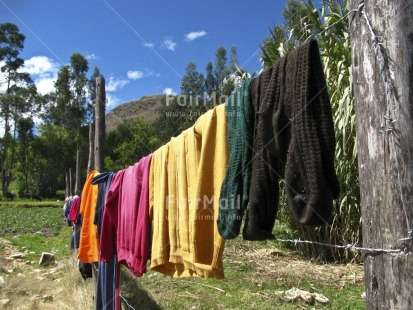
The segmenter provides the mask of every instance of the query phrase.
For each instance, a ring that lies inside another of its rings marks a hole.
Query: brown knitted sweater
[[[254,143],[249,208],[243,234],[245,240],[260,240],[274,238],[272,231],[278,207],[279,179],[285,179],[287,200],[294,217],[300,224],[313,225],[324,225],[331,216],[333,200],[339,197],[339,184],[334,168],[335,138],[331,108],[321,63],[318,45],[315,40],[310,40],[281,58],[272,68],[265,71],[251,83],[252,104],[255,112]]]

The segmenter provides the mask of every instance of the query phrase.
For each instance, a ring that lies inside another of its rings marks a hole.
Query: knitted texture
[[[218,229],[221,236],[225,239],[231,239],[237,237],[239,233],[244,211],[248,203],[248,198],[251,174],[251,164],[254,118],[253,109],[250,100],[250,84],[253,79],[247,79],[240,88],[233,92],[225,104],[228,126],[229,160],[224,180],[221,187],[220,196],[220,206],[218,220]]]
[[[317,43],[313,38],[282,58],[270,69],[261,74],[252,84],[252,103],[256,114],[254,133],[254,154],[252,168],[249,209],[243,235],[246,240],[258,240],[273,238],[272,231],[278,207],[278,180],[285,178],[287,200],[295,220],[301,224],[310,225],[322,225],[328,222],[332,212],[333,200],[339,197],[339,184],[334,168],[335,139],[331,108]]]

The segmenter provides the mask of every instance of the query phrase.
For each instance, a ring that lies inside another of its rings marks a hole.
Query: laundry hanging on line
[[[311,39],[278,60],[276,64],[251,81],[250,94],[251,101],[241,101],[241,104],[252,105],[254,118],[253,144],[244,147],[252,148],[251,157],[243,161],[244,165],[235,171],[228,169],[226,180],[238,176],[251,169],[250,187],[248,198],[249,205],[243,232],[244,240],[257,240],[274,239],[272,232],[277,214],[279,194],[279,180],[284,178],[287,201],[294,218],[299,224],[318,226],[328,223],[332,212],[333,202],[339,195],[339,184],[334,168],[335,136],[331,108],[321,62],[317,40]],[[233,208],[229,210],[221,206],[219,219],[230,218],[221,224],[226,225],[224,238],[230,239],[237,236],[243,213],[243,208]],[[230,147],[241,148],[243,143],[250,143],[248,131],[242,140],[236,133],[228,135]],[[248,116],[234,120],[238,123],[246,122]],[[231,199],[222,192],[221,201]],[[230,159],[229,168],[236,167]],[[241,159],[233,157],[234,162]],[[231,187],[238,186],[234,182]],[[241,113],[246,108],[240,108]]]
[[[243,236],[245,240],[262,240],[275,238],[272,232],[277,213],[279,193],[278,183],[280,179],[285,179],[287,200],[293,215],[298,223],[306,225],[323,225],[330,219],[333,199],[339,196],[339,185],[334,169],[334,155],[335,141],[331,108],[321,64],[317,41],[311,39],[282,58],[272,67],[266,70],[256,78],[248,80],[230,96],[225,104],[217,106],[201,116],[194,125],[133,166],[116,173],[112,181],[114,192],[109,191],[103,215],[102,231],[108,221],[113,225],[109,232],[100,235],[101,255],[97,258],[94,251],[98,233],[90,224],[96,208],[97,190],[89,182],[98,172],[89,173],[82,194],[81,211],[89,224],[83,227],[79,260],[110,262],[114,255],[122,253],[121,248],[126,231],[141,230],[142,234],[134,244],[124,244],[129,252],[132,247],[141,250],[140,262],[150,260],[150,269],[175,277],[194,276],[224,278],[222,259],[225,240],[239,236],[243,217],[246,212]],[[141,276],[146,268],[134,269],[129,253],[117,262],[126,264],[136,276]],[[133,180],[132,184],[122,180],[126,171]],[[136,211],[142,217],[137,223]],[[136,169],[144,163],[145,169]],[[136,192],[140,197],[136,202]],[[126,204],[132,202],[133,208]],[[117,202],[111,206],[114,198]]]

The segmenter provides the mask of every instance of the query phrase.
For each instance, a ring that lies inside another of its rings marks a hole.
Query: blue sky
[[[208,61],[214,61],[216,48],[223,46],[229,51],[233,44],[237,47],[238,59],[241,67],[252,73],[261,69],[259,58],[260,51],[259,46],[269,34],[269,28],[282,23],[282,10],[287,1],[265,0],[253,1],[249,0],[229,1],[182,1],[78,0],[0,0],[0,23],[9,22],[15,23],[26,37],[24,49],[20,56],[25,60],[25,70],[31,74],[40,92],[45,93],[51,90],[59,67],[68,63],[72,54],[76,52],[82,53],[89,61],[89,77],[96,65],[105,78],[108,103],[107,111],[122,103],[149,95],[160,94],[168,92],[179,93],[181,79],[185,72],[185,66],[190,61],[195,61],[198,71],[203,72]]]

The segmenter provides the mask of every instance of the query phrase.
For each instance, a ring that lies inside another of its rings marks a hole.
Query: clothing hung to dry
[[[224,241],[218,233],[216,221],[220,188],[224,176],[228,158],[225,109],[222,104],[202,115],[192,127],[182,132],[178,137],[172,138],[169,143],[154,152],[150,176],[150,216],[152,220],[152,236],[151,269],[175,277],[199,276],[206,277],[223,278],[222,254],[224,249]]]
[[[266,70],[258,77],[252,80],[250,86],[250,101],[242,101],[238,108],[241,112],[247,110],[243,105],[252,105],[254,117],[253,139],[251,159],[242,161],[246,163],[236,171],[228,171],[226,175],[239,176],[250,169],[246,165],[251,162],[251,177],[249,193],[248,210],[243,232],[244,240],[261,240],[274,238],[272,232],[278,208],[279,190],[279,179],[285,180],[285,190],[288,204],[296,221],[305,225],[322,225],[327,223],[331,215],[333,202],[339,195],[339,184],[334,168],[335,138],[331,108],[321,63],[318,46],[316,40],[310,40],[278,60],[273,67]],[[229,239],[237,236],[239,224],[231,228],[235,221],[239,223],[243,213],[243,209],[230,210],[239,217],[231,216],[225,208],[220,208],[220,216],[228,214],[227,229],[232,230],[232,234],[227,234],[222,237]],[[229,146],[238,145],[242,142],[233,142],[241,135],[229,135]],[[244,122],[247,117],[236,119],[237,122]],[[237,166],[230,159],[229,167]],[[222,201],[229,198],[221,196]]]
[[[80,214],[84,217],[78,258],[84,263],[103,261],[101,277],[119,277],[119,264],[125,264],[134,275],[139,276],[146,272],[146,264],[149,259],[151,269],[173,277],[199,276],[222,279],[224,275],[222,258],[226,239],[238,237],[246,213],[242,234],[245,240],[262,240],[276,238],[272,233],[278,209],[280,179],[284,181],[287,201],[295,221],[304,225],[323,225],[328,222],[332,212],[333,200],[339,197],[339,184],[334,168],[335,138],[331,108],[317,42],[309,40],[302,45],[278,60],[274,66],[264,71],[256,78],[246,80],[241,87],[233,92],[225,104],[218,105],[199,117],[195,124],[176,137],[172,137],[169,142],[131,166],[114,174],[91,171],[88,175],[81,197]],[[116,283],[106,286],[101,284],[99,298],[104,299],[111,294]]]

